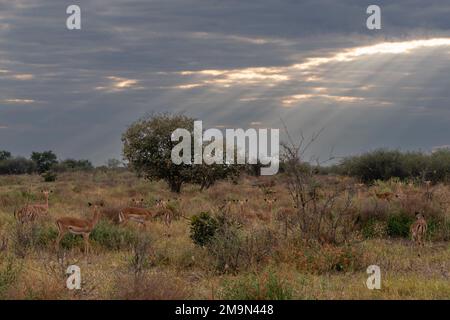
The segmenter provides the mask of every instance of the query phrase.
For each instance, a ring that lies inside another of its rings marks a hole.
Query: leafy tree
[[[11,158],[12,156],[10,152],[4,150],[0,150],[0,161],[7,160]]]
[[[41,174],[48,171],[55,165],[58,163],[56,154],[55,154],[51,151],[45,151],[43,152],[32,152],[31,159],[33,161],[36,163],[38,173]]]
[[[86,171],[91,170],[94,168],[92,164],[89,160],[83,160],[67,159],[63,161],[62,161],[57,165],[53,166],[53,169],[60,172],[71,170],[69,171]]]
[[[191,180],[191,166],[183,164],[175,165],[171,159],[171,149],[179,142],[171,142],[171,133],[178,128],[184,128],[193,133],[193,119],[187,117],[183,115],[171,115],[166,113],[150,115],[149,117],[141,119],[132,124],[122,136],[122,140],[124,144],[123,152],[125,157],[129,162],[131,167],[140,174],[151,180],[157,180],[161,179],[166,181],[173,192],[180,192],[182,184]]]
[[[135,170],[139,175],[142,175],[149,179],[161,179],[166,181],[173,192],[180,192],[183,183],[192,183],[199,184],[202,189],[207,188],[213,184],[216,180],[225,178],[233,175],[237,170],[235,166],[212,164],[213,165],[199,164],[173,164],[171,157],[172,149],[180,142],[171,140],[171,136],[174,131],[179,128],[183,128],[187,130],[191,133],[192,145],[191,149],[193,153],[193,142],[194,119],[178,114],[173,115],[168,113],[154,114],[139,120],[132,124],[122,136],[122,140],[124,144],[123,154],[128,161],[131,168]],[[191,153],[191,160],[195,156]]]
[[[218,180],[230,178],[234,181],[240,176],[241,166],[237,165],[217,164],[208,165],[206,164],[201,165],[194,165],[192,173],[192,182],[196,184],[200,185],[200,190],[202,191],[211,187]]]
[[[34,162],[25,158],[21,157],[14,157],[16,158],[12,158],[5,160],[0,161],[0,175],[25,174],[31,174],[36,171],[36,166]]]

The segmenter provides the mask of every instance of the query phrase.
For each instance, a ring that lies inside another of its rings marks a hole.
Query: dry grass
[[[449,221],[449,209],[446,200],[450,198],[450,187],[441,185],[433,187],[433,199],[429,202],[423,202],[424,187],[403,185],[395,181],[364,188],[354,195],[354,202],[363,224],[375,217],[381,231],[373,232],[370,239],[363,238],[361,234],[355,234],[353,241],[345,245],[310,243],[299,237],[294,227],[287,234],[282,221],[277,218],[278,212],[291,206],[291,201],[282,183],[277,183],[271,190],[277,199],[270,211],[266,201],[268,191],[254,186],[255,178],[243,177],[237,186],[227,182],[218,183],[202,193],[195,186],[187,185],[180,196],[171,194],[163,182],[148,182],[126,172],[64,173],[56,181],[44,184],[39,176],[0,176],[0,298],[5,299],[212,299],[223,298],[340,299],[447,299],[450,295],[450,248],[444,233],[431,236],[423,248],[416,248],[407,238],[388,237],[387,219],[394,214],[413,215],[416,210],[424,210],[429,218]],[[173,205],[187,218],[204,211],[215,212],[223,199],[249,199],[243,210],[236,203],[230,206],[229,214],[241,225],[238,232],[241,249],[238,267],[230,273],[228,268],[219,271],[215,266],[215,257],[206,249],[194,245],[189,235],[189,221],[183,218],[176,220],[167,228],[161,220],[149,222],[146,230],[132,224],[126,227],[103,221],[92,241],[92,255],[85,257],[76,237],[66,239],[65,257],[58,256],[53,248],[54,220],[64,215],[90,217],[87,201],[104,200],[107,206],[107,216],[114,221],[117,208],[127,205],[132,197],[144,198],[146,204],[152,206],[160,198],[179,198]],[[31,238],[24,253],[18,255],[14,239],[14,211],[28,202],[42,201],[39,191],[44,187],[52,189],[49,221],[39,222],[36,228],[43,231],[37,236],[28,234]],[[82,291],[66,290],[64,269],[71,264],[79,265],[82,273]],[[138,274],[133,270],[134,244],[144,232],[150,239],[149,247],[142,252],[145,262]],[[366,267],[372,264],[380,265],[382,272],[382,290],[366,289]],[[407,197],[389,202],[376,199],[375,192],[404,192]],[[353,180],[330,177],[322,177],[324,184],[337,183],[353,184]]]

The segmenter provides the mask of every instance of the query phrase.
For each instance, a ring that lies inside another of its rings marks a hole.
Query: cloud
[[[16,154],[28,154],[33,150],[53,149],[61,157],[88,158],[99,164],[112,157],[121,158],[121,134],[131,122],[153,111],[180,112],[204,120],[205,125],[225,124],[229,127],[245,127],[252,123],[262,123],[266,126],[280,127],[280,118],[285,120],[290,130],[312,131],[326,127],[316,151],[323,154],[332,146],[342,154],[358,152],[377,146],[429,149],[433,146],[449,144],[450,62],[448,43],[450,36],[450,2],[443,0],[381,1],[383,30],[373,32],[365,27],[367,3],[353,0],[275,1],[271,0],[249,1],[242,0],[216,1],[182,0],[92,0],[82,4],[82,31],[68,31],[65,27],[66,3],[57,0],[15,1],[0,0],[0,121],[10,126],[0,134],[0,145]],[[34,108],[21,108],[23,104]]]
[[[21,99],[15,98],[13,99],[5,99],[1,102],[8,104],[30,104],[35,102],[35,100],[31,99]]]

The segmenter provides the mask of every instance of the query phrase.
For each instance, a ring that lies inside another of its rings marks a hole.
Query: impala
[[[395,194],[391,192],[386,192],[382,193],[376,193],[376,197],[379,199],[383,200],[387,200],[389,202],[393,197],[398,198],[400,198],[400,196],[399,194]]]
[[[416,213],[416,221],[412,224],[410,228],[410,232],[412,237],[412,239],[415,243],[423,246],[424,245],[424,241],[423,241],[425,237],[427,229],[427,223],[423,215],[417,212]]]
[[[144,200],[143,198],[139,199],[133,199],[135,198],[131,199],[132,206],[134,207],[138,207],[143,208],[144,206]]]
[[[156,205],[157,211],[154,217],[164,216],[164,222],[168,227],[171,223],[173,218],[174,213],[173,210],[174,209],[169,206],[170,202],[170,199],[165,200],[162,199],[158,200]],[[174,200],[178,201],[181,199],[176,199]]]
[[[239,212],[240,214],[244,214],[244,210],[246,205],[248,204],[249,200],[247,199],[240,199],[238,200],[232,200],[238,207]]]
[[[272,207],[277,200],[276,198],[270,199],[265,198],[264,200],[265,202],[268,206],[269,212],[272,212]]]
[[[15,212],[14,214],[18,220],[22,223],[24,223],[28,221],[34,221],[37,217],[45,215],[47,215],[49,210],[49,194],[53,191],[43,190],[42,193],[43,193],[45,198],[45,202],[44,204],[40,204],[26,205],[27,206],[21,208],[17,213]]]
[[[125,223],[125,224],[129,221],[133,221],[139,223],[142,227],[146,228],[146,220],[151,218],[155,218],[164,214],[167,216],[163,209],[167,206],[167,202],[161,200],[157,202],[157,207],[161,208],[160,210],[156,211],[141,207],[127,207],[120,210],[119,215],[119,223]]]
[[[84,249],[86,255],[89,251],[89,238],[90,234],[93,230],[100,219],[101,213],[99,209],[97,204],[88,203],[88,205],[94,209],[94,215],[92,219],[84,219],[69,217],[64,217],[56,220],[56,224],[58,229],[58,236],[56,240],[56,250],[59,250],[59,245],[61,240],[64,236],[68,232],[75,235],[82,235],[83,237],[85,246]],[[104,206],[101,203],[100,206]]]

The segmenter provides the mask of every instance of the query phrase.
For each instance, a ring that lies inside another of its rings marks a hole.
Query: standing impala
[[[14,213],[18,220],[22,223],[29,221],[34,221],[37,217],[42,216],[48,214],[49,206],[49,195],[52,191],[44,190],[42,192],[44,195],[46,201],[45,204],[41,204],[27,205],[26,206],[21,208],[16,214],[16,212]]]
[[[94,211],[94,215],[92,219],[84,219],[69,217],[64,217],[57,220],[56,222],[58,229],[59,234],[56,240],[56,249],[59,250],[59,243],[66,233],[71,233],[75,235],[82,235],[84,240],[85,245],[84,250],[86,254],[89,252],[89,237],[99,220],[101,215],[97,204],[88,203],[90,207],[93,206]],[[100,206],[104,206],[101,203]]]
[[[427,229],[427,223],[424,217],[421,213],[417,212],[416,213],[416,220],[410,227],[410,231],[412,239],[416,244],[424,246],[424,240],[426,235]]]

